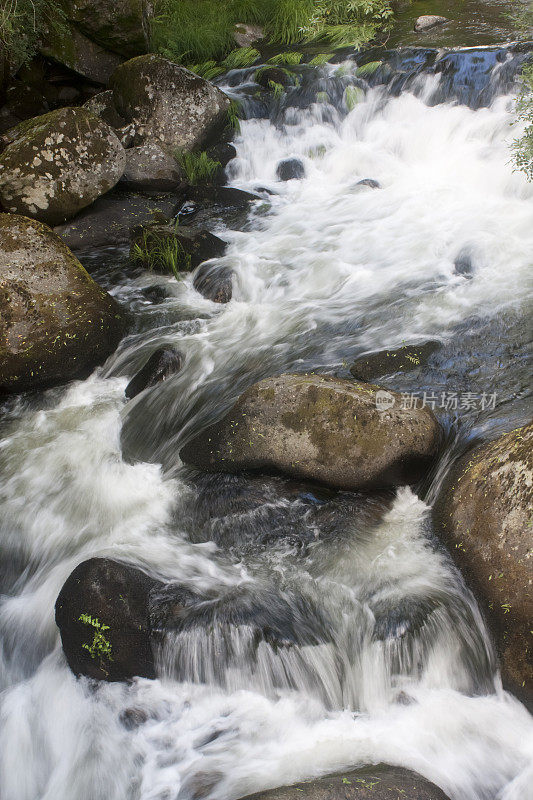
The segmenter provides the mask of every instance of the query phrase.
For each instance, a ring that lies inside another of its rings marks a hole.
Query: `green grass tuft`
[[[178,281],[181,277],[181,271],[191,271],[191,256],[187,254],[179,240],[169,232],[160,232],[156,230],[144,229],[140,241],[136,241],[132,246],[130,255],[133,261],[140,263],[146,270],[167,274],[173,274]]]
[[[281,53],[269,59],[269,63],[275,65],[283,65],[294,66],[299,65],[303,57],[303,54],[299,52],[293,51]]]
[[[180,152],[176,153],[176,159],[184,173],[189,184],[193,186],[208,183],[213,177],[222,164],[210,158],[205,151],[200,152]]]
[[[260,58],[260,54],[258,50],[252,47],[242,47],[231,51],[221,64],[225,70],[242,69],[251,66]]]

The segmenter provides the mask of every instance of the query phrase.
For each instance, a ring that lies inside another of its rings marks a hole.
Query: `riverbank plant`
[[[65,32],[65,16],[59,3],[54,0],[0,0],[0,50],[10,65],[16,68],[22,65],[35,55],[40,40],[47,30],[60,35]]]
[[[131,249],[131,257],[133,261],[139,263],[145,269],[165,274],[173,274],[178,281],[181,277],[181,272],[191,270],[191,257],[185,250],[178,238],[169,231],[160,231],[152,229],[143,230],[141,237],[133,245]]]
[[[525,130],[522,136],[516,139],[513,143],[512,147],[513,161],[516,169],[523,171],[529,180],[533,182],[533,62],[523,70],[522,77],[522,91],[517,104],[517,112],[518,120],[526,124]]]
[[[261,25],[267,38],[272,44],[291,45],[301,42],[325,42],[334,48],[361,45],[375,36],[379,30],[389,27],[393,15],[392,0],[226,0],[159,0],[158,13],[152,27],[152,48],[184,65],[200,65],[212,61],[221,62],[236,50],[249,50],[253,48],[235,48],[234,34],[236,23],[253,23]]]
[[[204,150],[200,152],[176,152],[176,158],[184,174],[189,185],[194,186],[209,183],[221,166],[220,162],[210,158]]]

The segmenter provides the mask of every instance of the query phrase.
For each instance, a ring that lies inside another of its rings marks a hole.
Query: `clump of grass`
[[[221,66],[218,65],[216,61],[212,60],[198,64],[187,64],[187,69],[204,78],[207,80],[213,80],[223,74],[224,70]]]
[[[176,153],[176,159],[185,175],[188,183],[193,186],[208,183],[213,177],[221,166],[220,162],[214,160],[209,157],[205,151],[197,152],[189,152],[181,151]]]
[[[299,52],[293,51],[278,54],[268,60],[270,64],[279,65],[295,66],[299,64],[303,58],[303,54]]]
[[[140,239],[134,242],[130,254],[132,260],[141,264],[146,270],[175,275],[176,279],[180,279],[182,271],[191,271],[191,256],[185,250],[176,235],[172,235],[171,231],[159,231],[155,229],[143,229]]]
[[[360,77],[369,77],[373,75],[383,63],[382,61],[372,61],[358,67],[356,71],[356,75]]]
[[[347,86],[344,92],[343,99],[345,105],[348,111],[351,112],[359,102],[363,99],[364,95],[363,91],[358,87],[351,85]]]
[[[269,80],[268,85],[273,94],[274,98],[279,99],[284,95],[285,89],[283,85],[272,80]]]
[[[222,63],[225,70],[238,69],[243,69],[252,65],[260,58],[260,54],[258,50],[252,47],[243,47],[232,50]]]
[[[519,121],[526,123],[526,128],[522,136],[514,141],[512,145],[512,158],[515,168],[523,172],[529,181],[533,181],[533,64],[531,64],[522,71],[522,90],[517,105],[517,116]]]
[[[322,54],[318,54],[308,62],[308,66],[323,66],[330,61],[333,56],[332,53],[326,53]]]
[[[227,113],[228,124],[236,133],[240,132],[240,123],[242,116],[243,111],[242,106],[240,102],[234,99],[230,100],[230,106]]]

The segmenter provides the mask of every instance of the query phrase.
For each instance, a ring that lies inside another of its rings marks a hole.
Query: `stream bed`
[[[526,709],[502,688],[492,644],[475,601],[432,530],[431,507],[449,465],[471,445],[529,421],[531,410],[529,371],[533,186],[510,164],[510,144],[521,130],[512,124],[517,75],[529,52],[527,45],[504,45],[447,50],[416,47],[374,51],[321,67],[293,67],[294,82],[281,97],[259,95],[250,70],[235,71],[220,81],[223,88],[242,102],[245,118],[236,139],[237,157],[227,168],[231,185],[259,195],[248,214],[232,226],[213,218],[213,231],[230,242],[221,264],[233,270],[233,300],[223,307],[200,297],[188,276],[181,281],[133,269],[123,248],[83,253],[83,264],[133,314],[133,327],[109,361],[86,380],[6,402],[0,422],[0,690],[1,800],[235,800],[250,792],[350,767],[381,762],[409,767],[440,786],[452,800],[527,800],[533,784],[533,723]],[[407,373],[384,376],[379,384],[411,395],[431,395],[447,439],[439,464],[422,485],[370,498],[263,476],[203,476],[181,465],[178,452],[200,429],[222,416],[243,390],[262,377],[289,371],[314,371],[348,378],[353,359],[367,352],[431,340],[441,345],[428,362]],[[273,594],[315,611],[300,623],[320,639],[286,648],[249,647],[249,631],[225,625],[185,632],[165,643],[159,679],[96,685],[73,676],[66,665],[54,620],[54,601],[74,566],[95,555],[120,559],[198,592],[248,591],[274,616]],[[126,402],[124,386],[152,352],[164,344],[176,345],[186,358],[180,374]],[[281,183],[275,167],[284,158],[301,159],[306,177]],[[458,408],[441,398],[457,394]]]

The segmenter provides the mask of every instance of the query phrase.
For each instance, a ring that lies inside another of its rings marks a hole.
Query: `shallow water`
[[[195,797],[233,800],[249,792],[346,767],[379,762],[408,766],[440,785],[452,800],[525,800],[533,779],[533,723],[525,708],[502,690],[492,646],[475,603],[432,531],[429,507],[448,464],[474,439],[489,437],[527,421],[531,409],[527,362],[531,303],[532,187],[510,165],[509,144],[520,129],[513,125],[513,79],[525,52],[501,50],[444,54],[410,51],[391,53],[370,80],[361,78],[353,61],[317,70],[297,70],[301,83],[278,102],[255,98],[248,71],[228,76],[228,90],[244,100],[249,114],[237,139],[238,158],[229,167],[232,185],[249,190],[266,187],[240,230],[217,229],[231,244],[221,263],[234,269],[234,299],[218,307],[194,292],[191,275],[180,282],[131,269],[121,249],[85,255],[86,264],[135,314],[135,327],[108,362],[88,380],[6,404],[0,438],[0,577],[2,581],[0,677],[1,687],[0,763],[2,800],[191,800]],[[426,367],[379,381],[403,392],[432,393],[448,438],[432,484],[373,498],[333,493],[272,478],[207,479],[182,466],[177,455],[184,440],[223,412],[243,389],[265,375],[308,368],[348,377],[351,360],[364,352],[430,338],[443,342]],[[223,597],[247,591],[269,610],[270,597],[282,597],[291,610],[314,609],[296,630],[303,640],[280,647],[250,645],[253,629],[221,622],[210,631],[194,629],[167,637],[159,657],[161,680],[97,686],[73,678],[63,658],[53,616],[55,597],[75,565],[95,554],[120,558],[199,593]],[[126,404],[126,381],[157,346],[175,343],[187,359],[181,374]],[[307,177],[283,184],[276,180],[276,164],[284,157],[302,158]],[[162,303],[151,302],[142,291],[158,283],[168,295]],[[467,252],[472,276],[458,275],[454,262]],[[440,408],[441,396],[458,393],[459,408]],[[353,110],[346,101],[348,85],[360,90]],[[364,177],[379,180],[380,190],[356,185]]]

